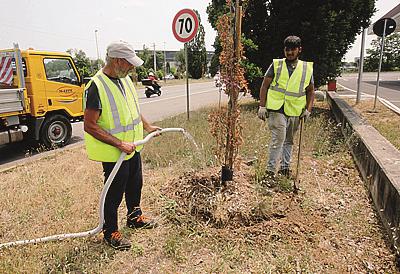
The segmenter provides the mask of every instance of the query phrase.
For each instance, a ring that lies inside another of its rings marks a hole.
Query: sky
[[[375,3],[376,13],[372,16],[371,20],[371,24],[372,24],[378,20],[388,12],[400,3],[400,1],[398,0],[377,0]],[[356,40],[345,56],[345,60],[348,61],[354,61],[354,57],[359,57],[361,52],[361,35],[362,34],[358,35]],[[365,44],[365,49],[370,48],[372,40],[377,38],[377,36],[373,34],[374,35],[366,35]],[[366,54],[366,52],[364,52],[364,57]]]
[[[144,44],[147,48],[152,48],[154,43],[157,50],[178,50],[183,48],[183,44],[175,39],[172,32],[172,22],[176,13],[182,9],[186,8],[198,10],[202,24],[205,29],[206,50],[214,50],[212,46],[216,33],[208,22],[206,9],[210,1],[206,0],[112,0],[69,0],[65,1],[55,0],[0,0],[0,6],[2,10],[0,22],[0,48],[11,48],[16,41],[22,49],[32,48],[42,50],[59,51],[63,52],[71,48],[82,49],[91,58],[95,59],[97,55],[96,33],[100,57],[104,58],[107,45],[112,41],[123,40],[132,44],[135,49],[142,49]],[[377,11],[370,21],[374,22],[398,4],[400,0],[376,0]],[[361,35],[359,35],[354,45],[345,57],[346,60],[351,61],[360,54]],[[367,36],[365,47],[369,48],[371,42],[376,36]]]

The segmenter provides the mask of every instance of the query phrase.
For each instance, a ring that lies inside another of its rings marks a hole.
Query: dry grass
[[[355,99],[351,100],[347,100],[350,105],[364,118],[374,127],[390,142],[400,151],[400,116],[385,106],[377,100],[376,111],[372,111],[374,104],[374,100],[372,97],[371,99],[363,100],[357,105],[355,103]]]
[[[145,146],[143,153],[145,184],[143,191],[142,207],[159,221],[160,227],[154,230],[141,230],[133,231],[123,228],[123,233],[131,239],[133,247],[130,251],[116,252],[101,242],[101,236],[41,244],[0,250],[0,273],[78,272],[82,273],[264,273],[313,272],[317,273],[372,272],[394,273],[398,271],[395,266],[395,257],[388,246],[363,184],[335,124],[329,116],[326,106],[320,104],[306,126],[304,134],[304,154],[301,171],[301,193],[293,198],[291,192],[291,182],[281,179],[277,188],[270,189],[260,186],[258,179],[263,173],[268,149],[269,131],[264,129],[264,124],[255,117],[256,104],[245,104],[243,115],[245,143],[241,151],[242,159],[257,157],[254,166],[235,171],[235,181],[229,185],[228,192],[214,190],[200,193],[201,186],[193,183],[195,178],[208,188],[211,175],[219,171],[211,149],[213,141],[210,137],[206,120],[207,111],[193,113],[190,123],[184,115],[161,122],[159,126],[182,126],[190,131],[201,148],[201,153],[193,152],[193,146],[179,135],[161,136]],[[0,242],[43,236],[55,233],[82,231],[96,227],[98,195],[102,186],[101,166],[86,159],[85,150],[81,149],[59,153],[55,156],[1,174],[0,193]],[[212,221],[198,209],[209,208],[214,216]],[[120,211],[122,228],[124,220],[124,205]],[[243,220],[252,215],[266,218]],[[195,189],[200,196],[188,195]],[[210,194],[199,200],[205,192]]]

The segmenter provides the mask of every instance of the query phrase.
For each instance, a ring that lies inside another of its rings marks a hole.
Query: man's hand
[[[154,126],[150,124],[151,125],[147,125],[144,129],[149,133],[150,133],[157,130],[161,130],[163,128],[156,126]]]
[[[162,130],[162,128],[157,126],[149,125],[144,129],[149,133],[159,130]],[[154,136],[159,136],[162,134],[160,133],[159,133]]]
[[[266,107],[264,107],[260,106],[258,110],[258,113],[257,114],[260,119],[265,121],[268,116],[269,116]]]
[[[136,147],[133,143],[129,143],[125,142],[122,141],[117,147],[123,152],[124,152],[129,155],[130,154],[134,151]]]
[[[305,122],[307,119],[308,119],[311,113],[307,110],[309,109],[303,109],[302,114],[301,112],[300,119],[301,119],[303,118]]]

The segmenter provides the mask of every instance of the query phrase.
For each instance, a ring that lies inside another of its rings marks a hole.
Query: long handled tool
[[[298,144],[299,142],[298,151],[297,164],[296,169],[296,173],[294,182],[293,191],[296,195],[300,189],[299,187],[300,181],[299,177],[300,163],[301,152],[302,142],[302,136],[303,130],[304,118],[300,118],[300,128],[299,139]]]
[[[109,188],[114,178],[127,154],[122,152],[119,158],[109,176],[104,186],[100,196],[99,207],[99,223],[97,227],[89,231],[81,232],[80,233],[62,234],[54,235],[35,239],[27,240],[22,240],[0,244],[0,249],[2,248],[19,245],[23,245],[32,243],[36,243],[49,241],[62,240],[69,238],[73,238],[84,237],[94,235],[101,232],[103,226],[104,220],[104,205],[106,196]],[[146,136],[143,140],[140,140],[133,143],[137,146],[142,145],[146,143],[156,135],[167,132],[180,132],[185,133],[185,130],[182,128],[166,128],[159,130],[155,131]]]

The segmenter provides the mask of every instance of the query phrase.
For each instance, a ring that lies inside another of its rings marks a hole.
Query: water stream
[[[195,140],[191,134],[187,131],[185,131],[187,130],[183,131],[184,136],[190,141],[193,143],[197,150],[197,152],[201,152],[200,151],[199,147],[195,141]]]

